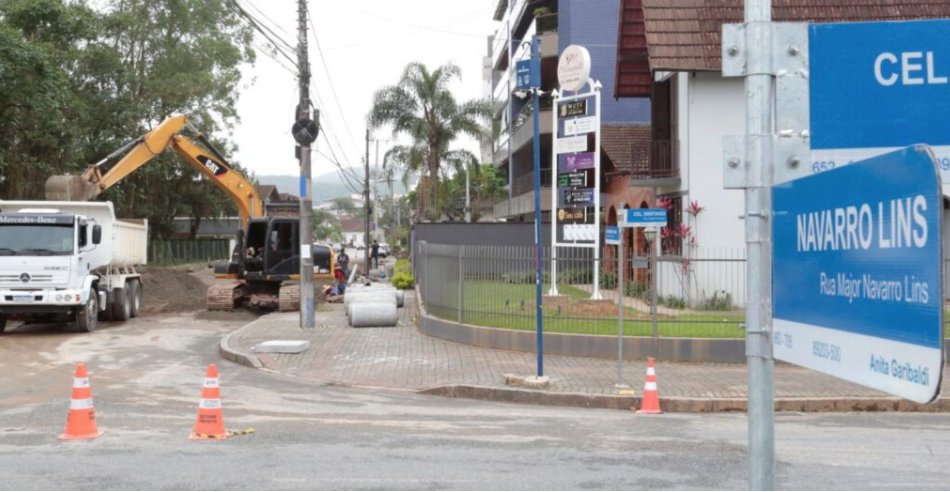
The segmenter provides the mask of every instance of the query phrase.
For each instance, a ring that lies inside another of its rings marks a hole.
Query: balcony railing
[[[534,173],[530,172],[515,179],[512,188],[512,196],[516,197],[526,193],[533,192],[534,188]],[[541,169],[541,188],[550,188],[552,178],[551,169]]]
[[[530,102],[524,106],[514,118],[513,132],[517,132],[523,125],[531,120],[533,109],[533,104]],[[552,109],[553,103],[550,96],[541,96],[539,99],[539,111],[544,112]]]
[[[631,148],[633,165],[631,178],[636,180],[665,179],[679,178],[678,153],[678,142],[666,140],[655,140],[647,147],[635,145]]]

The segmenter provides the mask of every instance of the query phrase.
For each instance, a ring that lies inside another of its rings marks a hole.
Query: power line
[[[262,46],[251,43],[259,51],[279,65],[285,70],[289,73],[295,77],[299,74],[294,70],[289,67],[275,54],[266,46]]]
[[[358,149],[355,139],[351,130],[347,122],[346,116],[343,110],[338,96],[324,55],[321,47],[315,26],[311,17],[309,20],[311,29],[313,33],[315,44],[331,89],[337,108],[343,120],[344,126],[347,133],[354,148]]]
[[[245,10],[234,0],[227,0],[229,5],[233,6],[232,11],[234,11],[241,17],[245,19],[248,23],[271,43],[277,52],[284,56],[298,71],[300,68],[296,61],[282,49],[278,43],[267,34],[266,28],[269,32],[269,28],[261,27],[258,21]],[[290,46],[287,42],[278,36],[278,38],[285,46]]]
[[[278,29],[286,34],[290,35],[290,33],[281,27],[280,24],[274,21],[265,13],[260,9],[252,2],[249,0],[242,0],[249,6],[256,11]]]

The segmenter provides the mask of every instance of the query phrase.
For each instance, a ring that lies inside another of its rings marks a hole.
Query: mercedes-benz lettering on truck
[[[124,321],[137,315],[142,302],[143,282],[135,267],[147,264],[147,221],[117,221],[111,202],[0,201],[0,333],[4,330],[9,319],[17,319],[29,322],[74,322],[80,331],[89,332],[95,329],[98,320]]]

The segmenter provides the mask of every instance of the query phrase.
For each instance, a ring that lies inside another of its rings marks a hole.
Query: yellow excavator
[[[190,124],[186,116],[169,117],[152,131],[128,143],[89,168],[80,176],[67,175],[53,176],[46,181],[46,199],[61,201],[85,201],[93,199],[171,147],[233,200],[240,214],[241,228],[237,234],[237,244],[229,260],[214,265],[215,278],[237,280],[209,287],[207,298],[208,310],[231,310],[243,305],[283,311],[299,311],[300,250],[299,221],[296,217],[266,217],[263,203],[256,189],[242,174],[232,167],[207,139]],[[313,245],[314,279],[332,279],[336,256],[329,246]],[[204,146],[199,146],[182,133],[187,127]],[[103,173],[102,166],[121,156],[121,160],[107,172]]]

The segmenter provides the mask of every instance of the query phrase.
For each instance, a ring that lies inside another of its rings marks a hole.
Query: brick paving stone
[[[503,374],[531,375],[535,373],[536,354],[481,348],[428,337],[419,333],[414,324],[415,314],[413,292],[406,295],[406,307],[401,309],[398,326],[382,328],[349,328],[342,305],[320,305],[316,330],[299,329],[297,313],[272,314],[260,318],[243,329],[230,341],[243,351],[250,352],[255,344],[269,340],[309,340],[312,348],[300,354],[258,355],[266,368],[333,383],[417,390],[445,385],[466,384],[504,387]],[[656,361],[660,395],[694,398],[744,398],[747,394],[745,365],[739,364],[672,363]],[[616,360],[555,356],[546,356],[545,361],[546,374],[553,380],[549,391],[595,394],[616,394]],[[882,397],[883,393],[796,366],[778,363],[776,367],[775,393],[777,398],[852,397]],[[638,394],[642,391],[646,364],[641,361],[624,361],[624,379]],[[950,372],[945,369],[943,380],[946,385]]]

